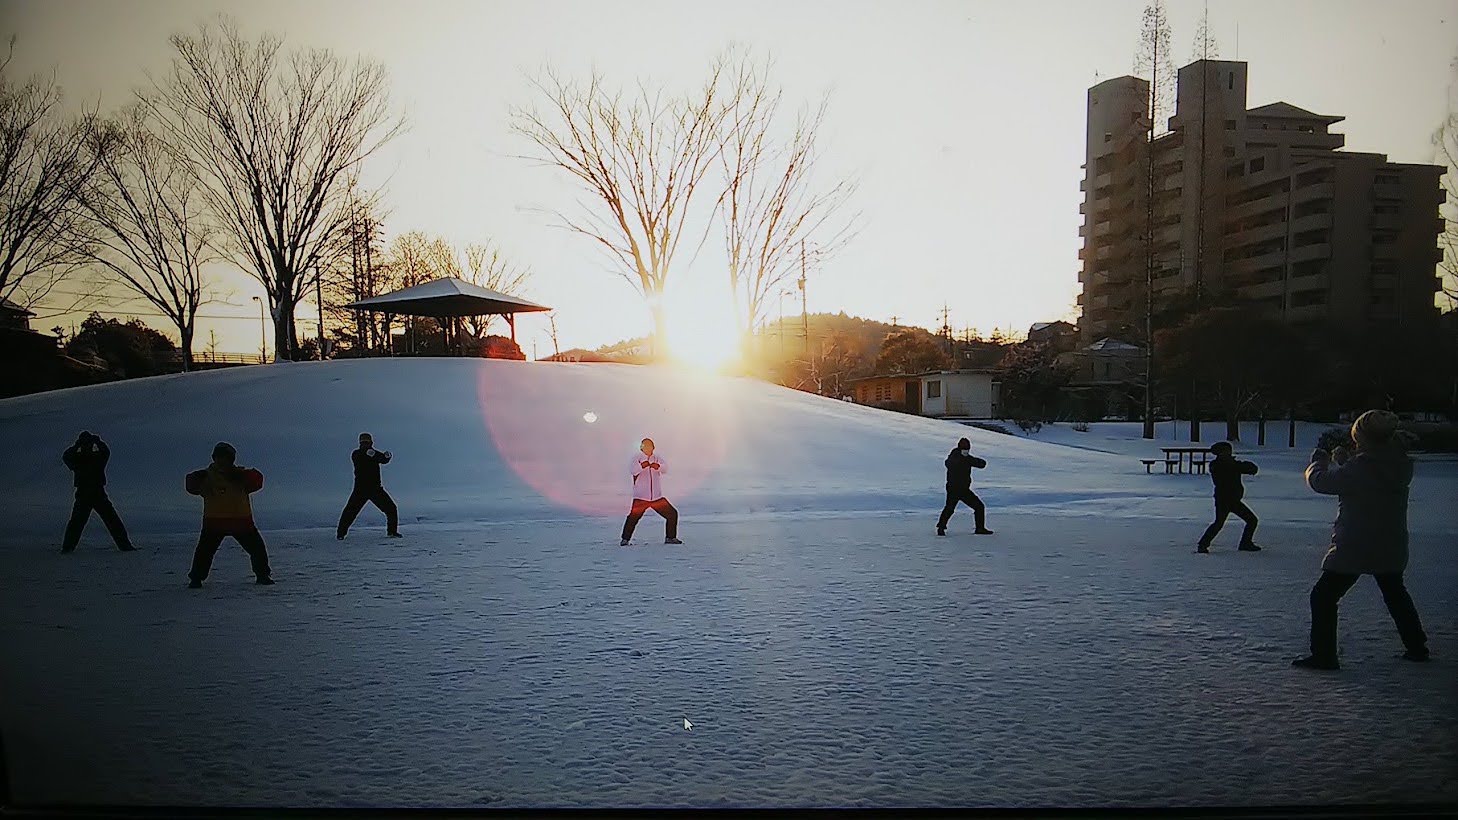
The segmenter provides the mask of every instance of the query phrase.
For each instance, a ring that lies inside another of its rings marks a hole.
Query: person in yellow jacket
[[[202,528],[189,575],[189,588],[200,588],[209,574],[214,555],[224,539],[231,536],[248,552],[258,585],[273,585],[266,546],[253,520],[249,495],[263,487],[263,475],[258,470],[236,466],[236,448],[225,442],[220,442],[213,449],[212,462],[206,469],[188,473],[185,483],[186,492],[203,497],[203,515]]]

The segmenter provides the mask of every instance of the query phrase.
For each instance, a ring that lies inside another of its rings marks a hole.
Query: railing
[[[193,353],[192,360],[195,365],[250,365],[263,364],[268,361],[260,354],[230,353],[199,351]],[[180,351],[160,356],[160,360],[180,364],[182,360],[182,355]]]

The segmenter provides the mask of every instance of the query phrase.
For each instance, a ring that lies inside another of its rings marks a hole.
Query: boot
[[[256,585],[274,585],[275,583],[270,576],[263,576],[256,579]]]
[[[195,580],[190,580],[187,586],[190,589],[198,589],[202,588],[202,582]]]
[[[631,539],[625,538],[620,539],[620,546],[625,547],[629,545]]]
[[[1262,548],[1252,542],[1243,542],[1238,546],[1238,551],[1261,551]]]
[[[1301,668],[1326,671],[1335,671],[1340,669],[1339,665],[1336,659],[1327,659],[1319,658],[1313,655],[1304,657],[1293,661],[1291,665],[1297,668]]]
[[[681,545],[684,543],[679,539],[675,537],[673,538],[666,538],[664,543],[672,545]]]
[[[1200,554],[1209,554],[1209,549],[1208,545],[1203,544],[1199,544],[1197,547],[1196,552]]]
[[[1430,660],[1430,652],[1425,648],[1419,649],[1410,649],[1403,653],[1402,659],[1415,662],[1426,662]]]

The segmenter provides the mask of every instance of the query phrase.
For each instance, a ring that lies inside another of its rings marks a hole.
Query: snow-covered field
[[[14,797],[21,803],[580,806],[1201,805],[1458,801],[1458,461],[1422,458],[1413,490],[1411,586],[1436,656],[1426,667],[1395,660],[1401,646],[1370,580],[1343,602],[1340,674],[1299,673],[1286,664],[1305,649],[1306,594],[1316,576],[1335,502],[1306,492],[1298,475],[1320,426],[1303,427],[1294,453],[1274,425],[1265,448],[1237,445],[1263,468],[1247,485],[1266,552],[1237,554],[1238,521],[1228,525],[1209,557],[1191,553],[1210,510],[1208,477],[1146,475],[1137,458],[1158,456],[1157,445],[1139,440],[1137,425],[1056,426],[1028,438],[890,414],[757,384],[630,367],[443,360],[287,364],[138,381],[0,401],[0,480],[6,517],[0,552],[0,714]],[[268,477],[254,507],[276,565],[277,587],[254,587],[242,550],[225,546],[203,591],[183,588],[200,506],[180,486],[221,438]],[[117,554],[95,520],[75,555],[57,555],[70,489],[58,453],[85,427],[112,444],[111,493],[141,552]],[[684,547],[664,547],[660,520],[645,517],[634,548],[618,548],[627,458],[643,435],[654,436],[670,465],[668,492],[683,514]],[[402,511],[403,541],[388,541],[372,507],[342,544],[332,529],[350,485],[348,453],[361,429],[396,456],[383,474]],[[946,539],[933,535],[946,451],[964,434],[991,464],[974,475],[997,535],[974,538],[965,508]]]

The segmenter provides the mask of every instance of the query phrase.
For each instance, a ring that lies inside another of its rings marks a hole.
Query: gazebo
[[[469,316],[504,315],[510,329],[511,339],[515,342],[515,317],[517,313],[544,312],[551,308],[473,284],[457,278],[441,278],[379,296],[359,300],[344,307],[386,314],[387,326],[390,318],[396,315],[427,317],[452,320],[441,324],[446,336],[447,350],[453,345],[460,350],[461,336],[459,320]]]

